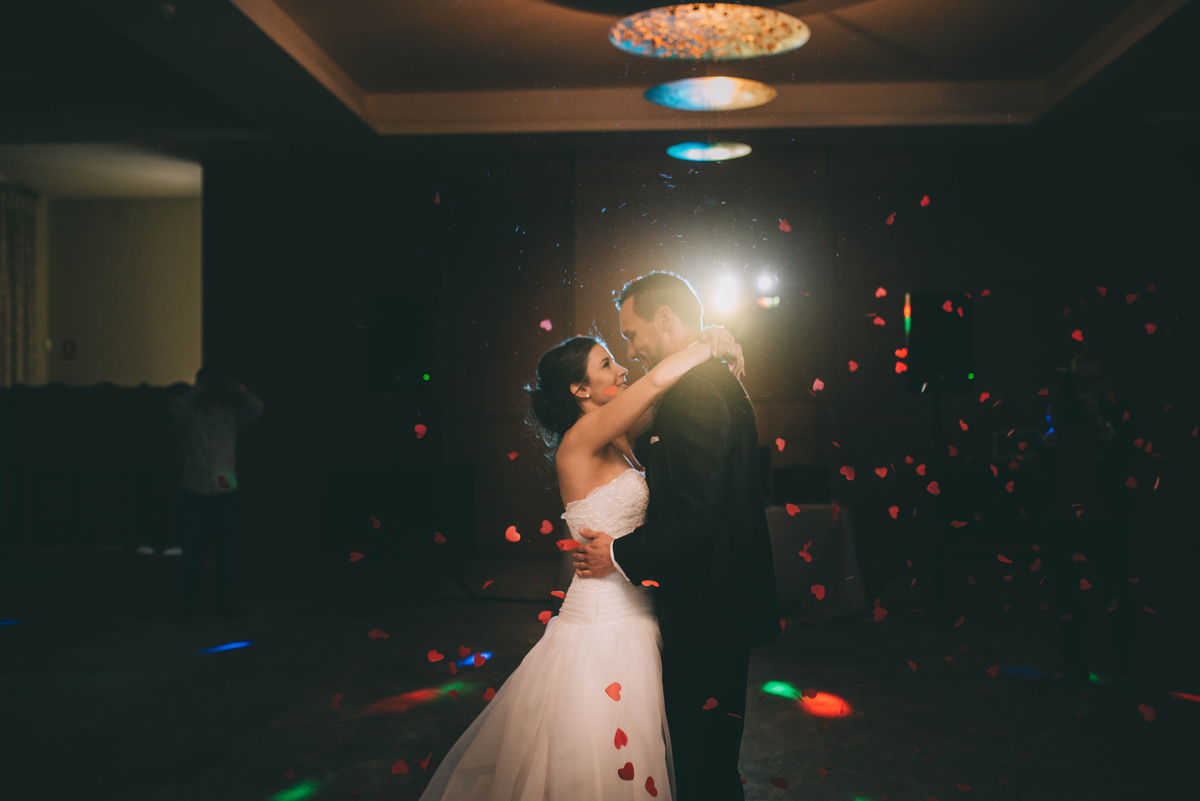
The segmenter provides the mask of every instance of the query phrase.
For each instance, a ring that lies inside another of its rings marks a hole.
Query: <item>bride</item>
[[[674,778],[661,681],[660,634],[653,608],[652,587],[633,586],[617,572],[601,578],[574,577],[557,616],[549,621],[547,630],[441,762],[422,795],[423,801],[604,801],[653,797],[669,801],[674,797]],[[583,544],[579,531],[585,528],[622,536],[643,523],[649,491],[629,443],[651,425],[652,405],[686,373],[713,357],[723,358],[739,376],[744,370],[741,348],[723,327],[705,328],[696,344],[659,362],[643,379],[627,387],[627,370],[615,362],[603,342],[584,335],[565,341],[540,357],[536,385],[527,388],[533,420],[553,454],[571,538]]]

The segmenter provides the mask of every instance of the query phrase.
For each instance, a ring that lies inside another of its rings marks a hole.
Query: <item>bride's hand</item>
[[[723,360],[728,364],[735,377],[740,381],[745,375],[743,350],[740,344],[735,343]]]
[[[744,364],[744,357],[741,346],[734,339],[731,333],[722,326],[709,326],[701,331],[700,341],[710,344],[712,356],[721,359],[730,365],[730,369],[739,380],[745,375]]]

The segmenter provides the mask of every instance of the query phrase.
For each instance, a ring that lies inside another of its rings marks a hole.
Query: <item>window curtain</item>
[[[36,197],[15,188],[0,186],[0,387],[32,383],[34,378],[34,364],[38,354],[35,338],[35,233]]]

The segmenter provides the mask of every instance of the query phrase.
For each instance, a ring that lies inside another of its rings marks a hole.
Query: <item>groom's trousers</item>
[[[750,650],[702,651],[690,643],[673,643],[665,641],[662,659],[664,697],[670,735],[678,801],[743,801],[744,795],[738,763],[745,716]],[[717,705],[711,706],[710,699],[715,699]]]

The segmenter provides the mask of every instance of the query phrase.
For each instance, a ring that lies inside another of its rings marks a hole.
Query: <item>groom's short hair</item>
[[[616,305],[619,310],[628,299],[633,298],[633,310],[641,319],[650,320],[660,307],[667,306],[686,324],[698,328],[702,325],[703,308],[696,292],[686,280],[672,272],[654,271],[627,282],[616,297]]]

